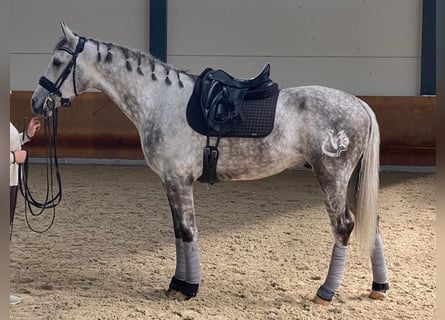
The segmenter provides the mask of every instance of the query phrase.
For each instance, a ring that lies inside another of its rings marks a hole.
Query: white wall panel
[[[73,31],[95,39],[111,42],[146,51],[148,50],[148,0],[130,0],[126,1],[114,0],[40,0],[36,1],[22,0],[13,0],[11,4],[11,13],[12,17],[10,58],[11,62],[10,75],[11,89],[16,90],[34,90],[36,83],[36,75],[40,76],[45,69],[51,53],[57,41],[62,35],[59,22],[64,21]]]
[[[245,1],[231,0],[219,1],[190,0],[186,1],[169,1],[168,29],[169,35],[168,54],[201,55],[235,55],[316,56],[418,56],[419,52],[421,0],[375,0],[371,1],[347,0],[279,0],[273,1],[267,0]]]
[[[317,83],[340,88],[355,94],[384,95],[418,95],[420,72],[421,0],[285,0],[271,1],[267,0],[245,1],[230,0],[220,1],[188,0],[188,1],[168,1],[168,56],[170,62],[190,62],[197,73],[205,67],[222,65],[228,69],[244,71],[248,74],[254,73],[266,60],[271,61],[274,76],[284,87],[302,83]]]
[[[411,75],[420,73],[419,68],[420,62],[417,58],[397,59],[387,58],[383,59],[329,58],[321,57],[315,59],[311,57],[222,57],[210,56],[205,58],[192,56],[180,57],[174,56],[168,58],[171,63],[182,69],[188,70],[196,75],[202,71],[203,62],[216,68],[223,68],[239,77],[251,77],[258,73],[266,61],[271,63],[271,77],[278,83],[281,88],[309,85],[322,85],[332,87],[359,95],[379,95],[396,96],[415,95],[419,87],[419,79]]]
[[[310,84],[319,84],[335,87],[355,94],[378,95],[418,95],[420,84],[420,56],[422,0],[229,0],[219,1],[197,0],[168,0],[167,54],[168,62],[197,74],[207,66],[222,67],[239,76],[253,76],[267,60],[272,64],[272,77],[283,87]],[[148,47],[148,0],[41,0],[37,1],[15,0],[11,3],[12,20],[11,33],[11,87],[15,90],[34,90],[38,78],[46,67],[49,55],[60,35],[59,21],[64,20],[74,31],[100,40],[107,41],[146,51]]]

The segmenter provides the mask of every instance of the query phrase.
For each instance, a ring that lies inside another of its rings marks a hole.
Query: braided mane
[[[163,70],[164,80],[167,85],[173,84],[170,78],[171,74],[175,74],[178,81],[178,84],[182,89],[183,83],[180,76],[183,75],[195,79],[195,76],[186,71],[175,68],[168,64],[163,62],[147,53],[125,47],[108,42],[102,42],[91,38],[85,40],[94,43],[97,49],[96,61],[100,63],[110,63],[113,61],[113,57],[117,54],[122,54],[125,67],[128,72],[133,72],[136,68],[136,72],[141,76],[146,76],[142,70],[142,66],[148,66],[151,73],[150,76],[153,81],[157,81],[158,77],[155,73],[156,69]],[[54,49],[54,51],[61,49],[67,45],[67,39],[64,37],[59,40]],[[100,49],[105,46],[106,50],[105,60],[103,58]]]

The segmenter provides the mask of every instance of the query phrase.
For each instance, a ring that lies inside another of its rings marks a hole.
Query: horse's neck
[[[150,73],[142,75],[135,71],[137,70],[129,71],[122,67],[126,61],[117,61],[115,62],[106,64],[102,63],[93,65],[91,71],[91,87],[100,90],[110,98],[137,127],[155,117],[161,112],[169,112],[165,109],[166,105],[174,108],[186,104],[192,90],[194,81],[188,76],[182,74],[181,81],[184,87],[178,86],[178,80],[175,74],[171,74],[169,79],[170,85],[166,81],[166,76],[162,74],[158,74],[156,80],[153,80]]]

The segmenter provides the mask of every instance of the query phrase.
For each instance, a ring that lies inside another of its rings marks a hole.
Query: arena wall
[[[59,149],[58,153],[59,157],[78,158],[132,159],[143,159],[137,130],[112,101],[102,93],[88,92],[78,97],[70,108],[60,108],[59,113],[58,145]],[[402,96],[359,96],[369,104],[376,114],[381,132],[381,165],[435,166],[436,144],[434,127],[436,103],[436,97]],[[23,128],[23,119],[30,116],[30,108],[29,103],[32,92],[14,92],[11,97],[11,119],[18,128]],[[27,144],[31,156],[38,157],[45,157],[44,142],[41,135],[31,143]]]

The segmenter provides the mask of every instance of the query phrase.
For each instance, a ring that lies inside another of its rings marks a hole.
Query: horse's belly
[[[265,161],[265,159],[258,158],[247,159],[249,158],[237,159],[233,159],[226,161],[221,161],[218,165],[217,173],[218,177],[221,181],[238,180],[253,180],[263,178],[277,174],[288,168],[304,165],[306,162],[302,155],[295,155],[291,158],[279,159],[275,161]]]

